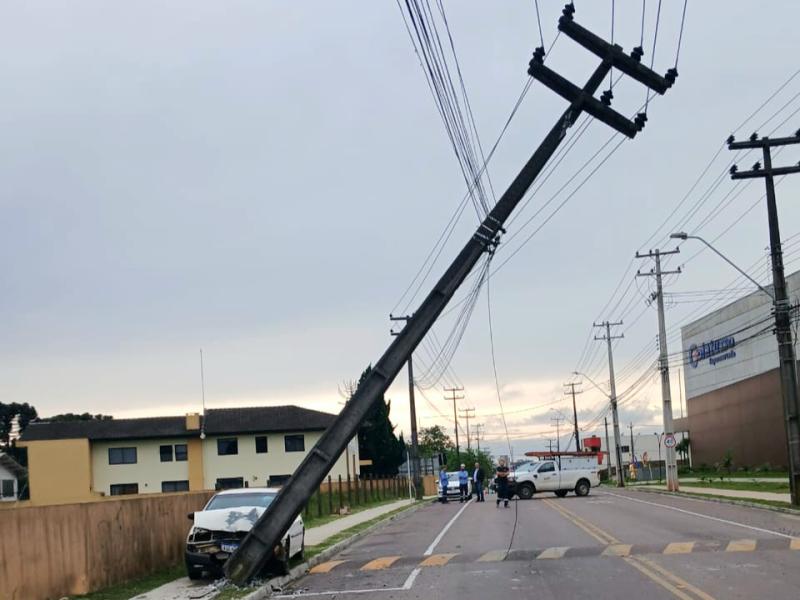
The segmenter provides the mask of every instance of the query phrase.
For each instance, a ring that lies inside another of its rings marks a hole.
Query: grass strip
[[[135,596],[152,590],[160,586],[186,575],[184,564],[179,564],[158,571],[147,576],[103,589],[86,595],[70,596],[70,600],[128,600]]]

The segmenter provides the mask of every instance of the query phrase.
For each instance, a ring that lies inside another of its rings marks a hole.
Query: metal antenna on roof
[[[205,401],[204,378],[203,355],[202,347],[200,349],[200,365],[201,385],[202,407],[202,417],[200,427],[200,439],[205,439],[205,420],[206,412]]]

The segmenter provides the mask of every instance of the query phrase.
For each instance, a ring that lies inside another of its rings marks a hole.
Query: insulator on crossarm
[[[730,167],[729,172],[732,175],[738,172],[738,166],[734,164]]]
[[[727,138],[726,142],[729,146],[730,145],[735,142],[735,138],[733,134],[732,134]]]
[[[646,113],[641,112],[636,115],[634,121],[635,126],[637,131],[641,131],[644,127],[647,120],[647,116]]]
[[[533,61],[539,64],[543,64],[544,61],[545,51],[544,47],[540,46],[535,49],[533,57]]]
[[[564,9],[562,11],[563,16],[570,20],[572,20],[575,12],[575,7],[573,3],[570,3],[565,5]]]
[[[678,72],[676,68],[669,68],[665,75],[665,78],[671,86],[673,85],[678,75]]]
[[[757,171],[761,169],[761,163],[759,162],[757,162],[753,165],[752,170]]]
[[[640,62],[644,54],[644,50],[643,50],[642,46],[638,46],[634,47],[631,53],[631,58],[637,62]]]
[[[749,139],[752,142],[757,141],[759,136],[758,136],[757,132],[753,132],[755,133],[752,133]]]
[[[610,106],[613,98],[613,93],[611,89],[608,89],[601,94],[601,102],[606,106]]]

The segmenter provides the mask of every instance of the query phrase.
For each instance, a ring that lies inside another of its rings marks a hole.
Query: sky
[[[478,224],[468,206],[416,296],[403,295],[467,189],[397,5],[391,2],[50,2],[5,0],[0,25],[0,277],[0,401],[32,402],[43,416],[70,411],[129,417],[174,414],[201,410],[200,348],[203,353],[207,407],[295,404],[336,413],[341,407],[343,385],[377,360],[391,341],[389,315],[411,313]],[[596,166],[617,141],[605,125],[593,121],[515,219],[495,256],[489,285],[498,395],[492,363],[485,286],[445,378],[429,371],[431,338],[415,354],[422,389],[417,399],[420,425],[452,427],[452,404],[444,399],[443,388],[459,384],[485,431],[484,446],[499,454],[543,448],[555,435],[554,410],[571,418],[571,402],[562,394],[575,369],[587,372],[577,404],[578,420],[591,433],[604,409],[608,377],[604,343],[591,339],[594,320],[623,320],[614,349],[618,390],[632,389],[620,407],[620,420],[646,432],[661,431],[661,397],[651,362],[656,358],[657,313],[644,302],[653,282],[633,275],[651,264],[633,259],[635,251],[675,245],[664,238],[676,228],[707,236],[732,260],[765,281],[767,231],[761,184],[738,186],[724,175],[734,154],[721,146],[732,130],[742,139],[759,126],[788,136],[800,126],[799,76],[753,114],[797,69],[796,27],[800,4],[783,0],[764,8],[747,1],[689,2],[675,87],[649,104],[646,129]],[[445,2],[446,13],[482,147],[491,148],[528,79],[527,64],[540,39],[534,2]],[[728,287],[737,275],[717,258],[688,242],[666,265],[684,272],[666,279],[669,351],[680,353],[680,325],[749,290],[696,293]],[[537,82],[532,85],[486,169],[499,196],[565,108],[565,101]],[[547,57],[548,66],[581,85],[597,61],[562,34]],[[662,73],[674,65],[683,2],[665,2],[659,20],[654,69]],[[615,41],[628,50],[640,42],[641,2],[619,0],[615,10]],[[781,181],[778,191],[783,239],[798,234],[800,177]],[[576,21],[608,39],[611,28],[610,2],[577,1]],[[403,370],[387,393],[398,432],[409,432],[407,380]],[[614,109],[631,115],[646,99],[643,86],[625,77],[614,86]],[[540,1],[543,41],[551,46],[563,2]],[[645,63],[651,58],[657,3],[649,2],[645,18]],[[456,310],[435,327],[438,341],[448,338]],[[789,147],[774,162],[794,165],[800,153]],[[602,147],[603,151],[573,180],[574,173]],[[787,271],[798,269],[790,250],[787,246]],[[681,393],[672,370],[677,416]],[[742,156],[742,169],[756,160]]]

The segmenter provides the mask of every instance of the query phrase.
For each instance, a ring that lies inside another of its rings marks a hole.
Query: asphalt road
[[[800,595],[800,517],[770,511],[642,492],[600,488],[584,499],[570,495],[562,499],[544,493],[528,501],[512,502],[508,509],[496,508],[494,502],[444,505],[430,504],[366,537],[275,596],[349,599],[363,598],[454,600],[495,598],[592,599],[644,598],[651,600],[679,598],[687,600],[754,598],[797,599]]]

